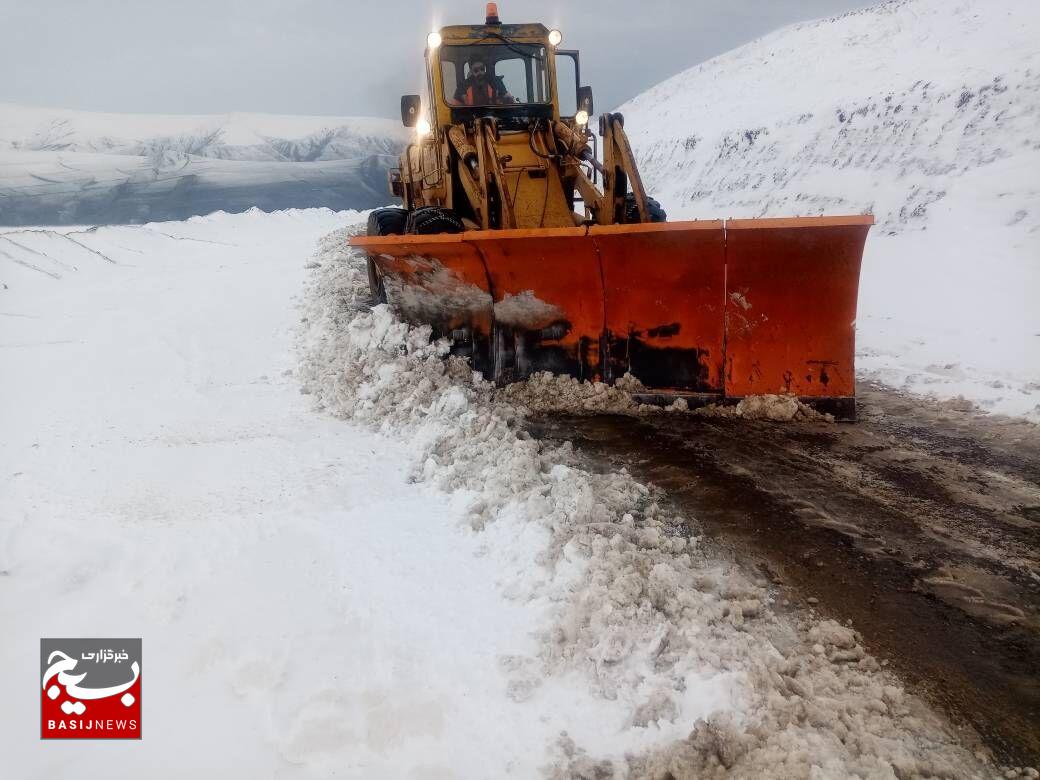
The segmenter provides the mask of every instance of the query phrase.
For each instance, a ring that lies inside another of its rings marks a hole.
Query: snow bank
[[[561,676],[578,679],[601,700],[621,707],[623,718],[584,736],[579,723],[558,738],[545,771],[556,777],[606,777],[811,776],[982,776],[991,770],[960,745],[946,727],[883,671],[850,628],[777,613],[771,606],[767,583],[705,552],[661,494],[621,472],[596,473],[585,467],[568,446],[551,446],[532,439],[523,429],[523,412],[447,352],[447,343],[430,341],[430,330],[399,323],[384,304],[369,310],[364,260],[347,246],[348,230],[334,232],[322,241],[304,307],[301,377],[321,408],[410,443],[412,476],[465,500],[470,527],[501,565],[500,588],[514,600],[544,600],[549,606],[537,656],[511,661],[516,699],[536,701],[545,685]],[[539,546],[514,544],[532,534],[543,541]]]
[[[858,321],[859,374],[906,390],[949,398],[963,395],[987,410],[1040,419],[1040,310],[1033,301],[1040,286],[1040,75],[1040,6],[1028,0],[893,0],[836,17],[787,27],[666,80],[621,107],[646,184],[674,219],[872,213],[879,219],[867,242]]]

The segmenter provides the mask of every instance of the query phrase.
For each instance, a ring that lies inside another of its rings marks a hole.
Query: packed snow
[[[377,118],[284,116],[256,114],[197,116],[110,114],[46,109],[0,103],[0,225],[103,223],[140,223],[156,219],[173,219],[220,210],[244,211],[253,206],[269,210],[293,207],[369,208],[387,202],[386,170],[392,166],[408,135],[399,122]]]
[[[895,387],[944,399],[962,396],[988,411],[1040,418],[1040,240],[1040,6],[1027,0],[893,0],[864,10],[785,28],[668,79],[621,107],[649,191],[663,203],[672,219],[875,213],[878,223],[869,236],[863,268],[857,329],[859,374]]]

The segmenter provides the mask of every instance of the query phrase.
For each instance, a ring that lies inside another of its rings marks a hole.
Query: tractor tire
[[[410,234],[430,235],[435,234],[458,233],[465,231],[464,224],[455,212],[448,208],[436,207],[420,207],[409,214],[406,232]]]
[[[367,224],[367,236],[401,235],[405,232],[408,216],[406,209],[396,208],[375,209],[370,213]],[[370,256],[367,260],[367,269],[370,291],[374,304],[388,303],[383,280]]]
[[[409,212],[401,208],[383,208],[374,210],[369,215],[367,226],[367,236],[401,235],[405,232]]]
[[[625,198],[624,207],[625,223],[640,223],[639,213],[633,193],[628,193]],[[647,201],[650,222],[655,223],[666,222],[667,218],[666,212],[662,208],[658,201],[648,196]]]
[[[388,301],[382,277],[379,273],[371,257],[367,258],[367,269],[370,292],[373,304],[374,305],[389,303]]]

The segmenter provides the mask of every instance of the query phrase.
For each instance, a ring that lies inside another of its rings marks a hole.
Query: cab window
[[[573,117],[578,110],[577,101],[578,74],[577,67],[577,59],[573,54],[557,51],[555,58],[557,73],[557,87],[559,95],[559,112],[561,117]]]
[[[513,44],[507,45],[489,44],[473,46],[446,45],[441,48],[441,69],[444,88],[444,98],[449,105],[457,106],[531,104],[543,104],[550,102],[546,73],[546,55],[544,46],[532,44]]]

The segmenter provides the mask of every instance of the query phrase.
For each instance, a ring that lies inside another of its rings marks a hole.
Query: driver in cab
[[[469,74],[458,86],[454,94],[453,104],[458,105],[472,106],[513,104],[519,102],[509,93],[501,76],[494,76],[489,73],[487,63],[483,60],[475,57],[469,61]]]

